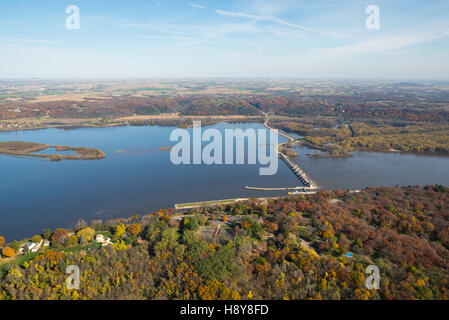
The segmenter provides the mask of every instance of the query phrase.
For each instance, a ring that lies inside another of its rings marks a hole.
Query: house
[[[31,252],[36,252],[41,248],[44,241],[42,240],[37,244],[35,244],[31,250],[30,248]]]
[[[33,242],[28,242],[24,244],[20,247],[18,252],[21,253],[23,253],[26,247],[28,250],[28,252],[34,252],[32,253],[38,252],[41,247],[44,246],[49,246],[50,242],[47,240],[42,240],[37,244]]]
[[[97,234],[95,238],[96,242],[97,242],[102,244],[102,247],[105,247],[111,244],[111,239],[108,237],[109,238],[105,239],[104,235],[100,234]]]
[[[33,250],[33,249],[36,245],[36,244],[32,242],[28,242],[24,244],[19,248],[19,253],[23,253],[26,247],[29,250],[27,251],[35,252],[31,250]]]

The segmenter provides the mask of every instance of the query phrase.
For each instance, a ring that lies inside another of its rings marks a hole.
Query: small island
[[[98,149],[82,147],[56,146],[45,144],[26,142],[10,141],[8,142],[0,142],[0,154],[16,156],[24,156],[45,158],[52,161],[71,160],[93,160],[104,159],[106,156],[104,152]],[[72,151],[76,154],[56,154],[36,153],[47,149],[49,148],[53,148],[57,151]]]

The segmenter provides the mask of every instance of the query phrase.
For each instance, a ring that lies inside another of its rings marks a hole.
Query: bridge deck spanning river
[[[308,176],[299,166],[294,163],[283,153],[279,153],[279,158],[281,158],[298,178],[304,186],[290,187],[277,187],[273,188],[257,187],[253,187],[245,186],[245,189],[251,190],[266,191],[288,191],[303,192],[307,192],[314,191],[318,189],[317,185]]]
[[[295,187],[266,188],[260,187],[250,187],[246,186],[245,188],[249,190],[272,191],[286,191],[305,192],[305,193],[317,190],[318,188],[317,184],[296,164],[286,155],[279,151],[278,157],[283,160],[292,171],[296,175],[303,185],[303,187],[299,186]],[[285,137],[291,142],[295,140],[294,138],[278,130],[273,128],[268,124],[269,120],[269,115],[259,109],[258,110],[265,116],[264,126],[270,130],[274,131],[277,134]],[[279,145],[279,149],[284,143]]]
[[[310,190],[311,189],[317,189],[316,185],[300,167],[291,161],[289,157],[284,154],[285,153],[279,152],[279,156],[287,165],[293,172],[298,178],[305,187]]]

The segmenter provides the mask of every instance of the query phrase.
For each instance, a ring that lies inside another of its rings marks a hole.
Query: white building
[[[111,239],[108,237],[106,240],[104,236],[105,235],[99,234],[98,233],[95,239],[97,241],[95,242],[102,243],[102,247],[105,247],[111,244]]]

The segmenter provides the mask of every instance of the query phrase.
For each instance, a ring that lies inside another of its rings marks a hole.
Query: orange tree
[[[133,224],[129,225],[127,229],[128,229],[128,230],[133,236],[137,236],[139,233],[140,235],[140,233],[142,229],[141,230],[141,225],[138,223]]]
[[[15,250],[10,247],[7,246],[3,248],[2,253],[5,257],[11,258],[15,256]]]

